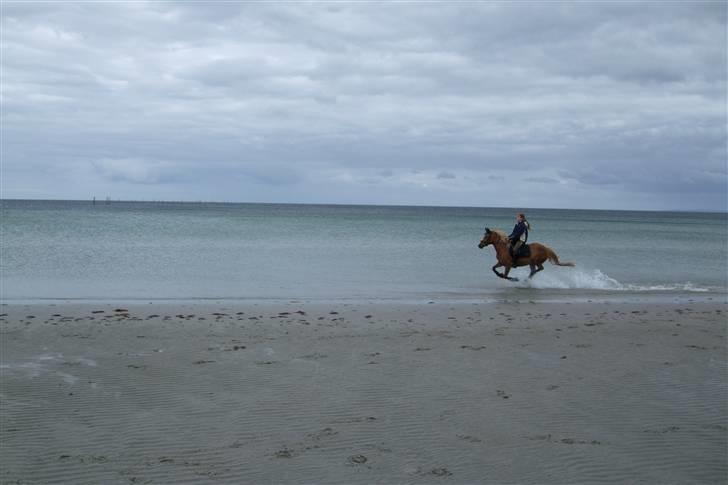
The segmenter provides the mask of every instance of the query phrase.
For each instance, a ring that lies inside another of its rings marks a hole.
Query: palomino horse
[[[506,234],[498,230],[491,230],[485,227],[485,235],[477,246],[481,249],[491,244],[495,247],[498,264],[491,268],[497,276],[513,281],[518,281],[517,278],[508,276],[511,268],[521,266],[530,266],[530,270],[529,279],[533,277],[536,273],[544,269],[543,264],[547,259],[552,263],[561,266],[569,266],[573,267],[574,263],[562,263],[554,251],[547,246],[537,243],[528,244],[530,251],[530,256],[526,257],[520,257],[514,262],[511,256],[508,248],[509,244]],[[504,273],[499,273],[496,269],[502,266],[506,268]]]

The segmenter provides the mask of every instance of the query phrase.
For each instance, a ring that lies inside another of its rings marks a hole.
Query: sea
[[[453,207],[160,202],[0,200],[0,297],[4,302],[31,301],[278,300],[357,301],[574,301],[598,299],[629,299],[723,298],[728,287],[728,214],[718,213]],[[494,247],[477,248],[485,227],[511,232],[517,212],[525,212],[532,227],[528,242],[539,242],[552,248],[562,261],[575,262],[574,268],[545,264],[545,269],[529,281],[527,267],[511,271],[519,282],[501,280],[490,270],[496,261]]]

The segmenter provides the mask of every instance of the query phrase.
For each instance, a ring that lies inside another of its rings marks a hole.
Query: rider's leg
[[[523,243],[522,241],[518,240],[512,246],[512,252],[511,254],[513,262],[513,266],[517,265],[516,264],[517,259],[517,255]]]

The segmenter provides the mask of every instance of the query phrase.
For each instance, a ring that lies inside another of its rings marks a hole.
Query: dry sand
[[[1,310],[0,479],[3,483],[158,483],[593,483],[725,483],[728,479],[728,398],[726,364],[726,304],[713,302],[669,304],[591,303],[483,304],[463,303],[224,303],[210,304],[110,304],[4,305]]]

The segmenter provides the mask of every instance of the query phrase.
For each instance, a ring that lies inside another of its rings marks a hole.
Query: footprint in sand
[[[452,474],[447,468],[443,467],[438,467],[440,468],[435,468],[430,471],[429,474],[440,477],[449,476],[453,475]]]
[[[367,462],[368,460],[366,456],[362,455],[353,455],[348,458],[349,462],[353,463],[354,464],[363,464]]]
[[[317,352],[317,353],[310,354],[306,355],[300,357],[300,359],[314,360],[318,360],[323,359],[329,357],[325,354],[322,354]]]
[[[279,450],[274,453],[275,458],[291,458],[296,455],[294,451],[287,448],[282,448],[284,449]]]
[[[378,418],[372,416],[369,416],[365,417],[342,418],[332,421],[335,423],[354,423],[367,422],[376,421],[377,419]]]
[[[651,433],[660,434],[671,433],[679,431],[681,428],[677,426],[670,426],[665,428],[657,429],[649,429],[642,431],[645,433]]]
[[[307,435],[307,438],[317,442],[338,435],[338,432],[333,429],[334,428],[327,427],[315,433],[311,433]]]
[[[524,438],[534,441],[545,441],[550,443],[559,444],[563,444],[572,445],[576,444],[583,445],[601,445],[602,442],[595,440],[588,441],[584,440],[576,440],[572,438],[553,439],[551,434],[545,435],[538,435],[528,436]]]

